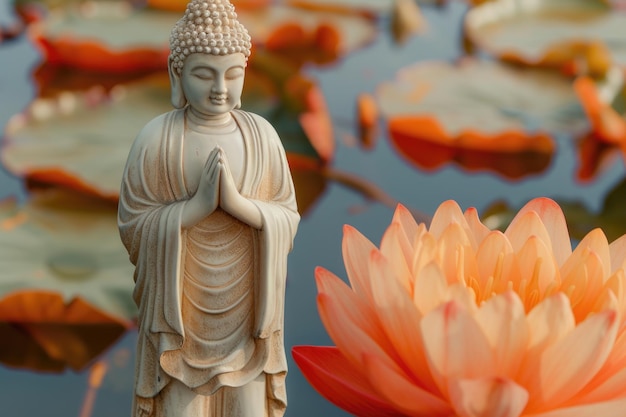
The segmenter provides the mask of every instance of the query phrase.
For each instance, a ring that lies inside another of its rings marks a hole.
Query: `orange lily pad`
[[[0,321],[15,323],[58,324],[69,325],[116,324],[128,327],[136,314],[136,307],[132,299],[134,268],[130,263],[126,252],[119,242],[115,205],[57,189],[51,189],[44,192],[33,193],[28,203],[20,207],[13,199],[1,201],[0,209],[0,261],[3,266],[0,276]]]
[[[402,153],[421,166],[428,156],[423,153],[425,142],[429,143],[442,160],[448,159],[484,161],[477,166],[493,167],[493,163],[487,163],[488,158],[496,161],[495,155],[551,154],[555,146],[548,132],[559,131],[577,132],[584,127],[574,92],[569,81],[557,74],[536,70],[521,70],[494,62],[466,59],[455,65],[443,62],[423,62],[402,69],[394,81],[383,84],[378,88],[377,97],[381,111],[388,121],[391,138]],[[517,177],[523,174],[520,169],[514,169],[505,164],[498,171],[510,177]],[[544,169],[550,158],[536,158],[542,163],[529,165],[531,172]],[[492,153],[492,158],[477,157]]]
[[[618,69],[614,69],[603,81],[597,83],[589,77],[580,77],[574,82],[574,87],[585,112],[591,124],[592,135],[599,141],[609,144],[626,146],[626,87],[624,83],[624,73]]]
[[[618,65],[626,66],[626,38],[622,35],[626,20],[626,14],[602,0],[570,0],[566,1],[552,0],[494,0],[480,5],[471,9],[466,15],[465,26],[467,37],[478,46],[506,60],[532,65],[555,67],[570,73],[597,76],[604,74],[611,67],[611,61]]]
[[[271,7],[251,10],[244,10],[237,16],[248,30],[256,46],[266,48],[270,50],[300,55],[315,52],[318,62],[329,62],[338,57],[353,51],[371,42],[377,36],[377,29],[374,21],[359,15],[354,15],[315,10],[309,10],[281,5],[276,5]]]
[[[153,70],[166,68],[169,51],[169,32],[179,17],[178,14],[146,9],[135,9],[125,2],[88,1],[72,7],[52,9],[46,18],[32,25],[29,29],[29,34],[46,58],[47,62],[56,65],[74,67],[84,70],[102,72],[128,72]]]

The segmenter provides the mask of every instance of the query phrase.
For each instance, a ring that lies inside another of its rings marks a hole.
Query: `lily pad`
[[[79,307],[84,312],[89,312],[91,308],[87,305],[82,306],[78,299],[66,306],[57,294],[31,291],[13,294],[3,300],[2,304],[7,306],[22,303],[32,306],[33,302],[40,306],[61,306],[58,317],[47,313],[45,322],[12,322],[0,321],[0,340],[11,340],[11,343],[0,343],[0,362],[9,367],[47,372],[62,372],[69,368],[76,371],[82,370],[118,340],[127,331],[127,327],[119,323],[110,321],[101,323],[85,322],[64,323],[64,318]]]
[[[517,155],[551,154],[555,146],[549,133],[557,131],[579,132],[586,125],[569,80],[554,73],[537,70],[524,70],[489,61],[466,59],[455,65],[444,62],[422,62],[402,69],[393,82],[385,83],[378,87],[377,98],[381,111],[387,119],[391,138],[402,154],[421,166],[427,158],[423,153],[424,145],[437,149],[441,158],[482,162],[468,165],[476,167],[495,168],[491,163],[486,163],[487,159],[495,160],[495,155]],[[514,165],[508,167],[504,164],[495,170],[515,179],[524,173]],[[550,158],[538,158],[541,163],[529,166],[529,173],[544,169]],[[488,154],[493,154],[493,158],[483,158]]]
[[[555,66],[566,70],[574,66],[578,67],[574,72],[584,72],[596,75],[609,68],[611,58],[617,65],[626,66],[626,38],[622,35],[626,24],[626,13],[601,0],[494,0],[480,5],[470,10],[466,16],[465,27],[468,38],[480,47],[502,58],[531,65]],[[604,47],[609,51],[609,57],[602,56]]]
[[[178,19],[178,14],[148,9],[134,9],[129,3],[123,2],[87,1],[71,7],[52,9],[45,19],[32,25],[29,30],[29,34],[45,56],[48,63],[79,68],[84,70],[104,72],[128,72],[153,70],[166,68],[169,51],[169,36],[171,29]]]
[[[171,110],[169,99],[169,81],[166,76],[151,78],[143,82],[116,89],[112,97],[98,94],[98,90],[87,93],[66,93],[55,99],[37,99],[26,112],[11,119],[6,130],[5,145],[1,156],[5,167],[17,176],[24,175],[37,181],[63,185],[113,200],[117,199],[124,166],[132,141],[147,122],[158,115]]]
[[[619,69],[615,68],[602,80],[597,82],[588,77],[581,77],[576,80],[574,86],[580,101],[591,124],[591,135],[601,142],[614,145],[626,146],[626,86],[624,82],[624,73]]]
[[[323,57],[317,61],[326,62],[362,47],[375,39],[377,32],[375,22],[363,16],[305,9],[280,5],[276,5],[269,8],[262,8],[251,10],[244,10],[238,14],[238,18],[247,29],[257,47],[264,47],[270,50],[299,54],[317,51],[318,56]]]
[[[67,92],[52,99],[37,99],[25,113],[12,118],[7,127],[4,147],[1,157],[6,168],[14,174],[39,182],[57,184],[112,200],[117,200],[123,169],[132,141],[147,122],[158,115],[171,110],[169,80],[166,74],[149,77],[136,83],[114,87],[108,95],[99,87],[88,92]],[[251,63],[246,72],[246,86],[242,100],[244,109],[264,116],[276,128],[287,151],[323,161],[331,160],[334,146],[329,114],[319,88],[298,72],[266,73],[263,65]]]
[[[4,200],[0,206],[0,262],[3,266],[0,276],[0,321],[20,323],[75,324],[92,324],[115,323],[129,326],[136,313],[136,308],[132,298],[134,269],[128,259],[128,255],[119,241],[115,205],[83,197],[77,194],[54,189],[35,193],[26,205],[18,206],[14,200]]]

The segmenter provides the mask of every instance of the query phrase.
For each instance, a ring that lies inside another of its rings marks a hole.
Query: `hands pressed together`
[[[216,147],[210,153],[202,170],[197,191],[188,202],[185,215],[184,226],[188,227],[195,224],[215,211],[218,207],[244,222],[256,228],[261,228],[261,221],[260,214],[254,205],[240,194],[233,178],[225,151],[220,147]]]

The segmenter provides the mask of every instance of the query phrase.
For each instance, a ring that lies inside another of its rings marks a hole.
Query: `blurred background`
[[[416,1],[410,0],[232,0],[255,45],[247,70],[243,109],[261,114],[275,126],[287,150],[302,219],[289,261],[285,332],[287,350],[296,345],[331,345],[317,314],[314,269],[318,264],[345,278],[341,252],[342,225],[352,224],[377,245],[399,202],[425,223],[443,200],[455,199],[463,209],[474,206],[491,228],[505,228],[513,213],[533,197],[547,196],[556,200],[565,211],[571,235],[578,240],[594,227],[602,227],[611,241],[626,231],[626,187],[623,158],[626,141],[626,94],[623,81],[626,64],[626,5],[623,1],[571,0]],[[0,317],[0,402],[3,416],[98,417],[129,414],[132,396],[136,309],[132,301],[132,269],[118,236],[115,216],[119,184],[129,147],[138,131],[153,117],[170,110],[167,63],[169,31],[187,5],[185,0],[0,0]],[[287,417],[342,416],[346,414],[324,400],[308,384],[289,356]]]

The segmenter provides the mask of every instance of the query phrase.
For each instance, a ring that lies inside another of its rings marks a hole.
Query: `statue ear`
[[[173,65],[173,61],[170,59],[168,62],[168,69],[171,87],[171,102],[173,106],[177,109],[181,109],[185,107],[187,103],[184,93],[182,88],[181,77],[177,70]]]
[[[235,104],[235,109],[240,109],[242,105],[241,98],[239,98],[239,99],[236,105]]]

